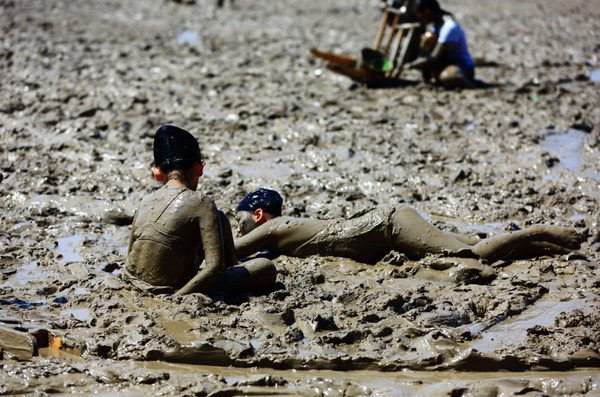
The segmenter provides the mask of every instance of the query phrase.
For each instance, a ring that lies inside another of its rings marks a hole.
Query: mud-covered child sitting
[[[276,269],[270,261],[262,258],[249,261],[237,266],[230,223],[228,219],[216,206],[212,198],[196,192],[205,164],[202,160],[199,146],[193,135],[183,129],[170,125],[160,126],[155,135],[153,151],[155,164],[152,170],[155,179],[163,184],[161,188],[143,198],[134,217],[123,277],[139,288],[154,293],[174,293],[178,295],[205,291],[210,287],[218,287],[230,293],[263,289],[273,284],[276,278]]]

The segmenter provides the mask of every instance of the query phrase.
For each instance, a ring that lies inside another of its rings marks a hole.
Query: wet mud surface
[[[100,392],[109,394],[253,395],[598,395],[600,375],[599,277],[600,125],[600,39],[600,10],[593,1],[496,2],[489,0],[444,1],[443,6],[454,13],[465,30],[472,55],[498,64],[476,70],[477,78],[497,86],[481,91],[446,91],[423,83],[390,89],[371,89],[329,72],[322,61],[310,57],[309,47],[355,56],[372,44],[381,15],[377,1],[238,2],[217,10],[213,2],[186,4],[158,1],[5,1],[0,9],[2,31],[0,117],[0,329],[2,336],[0,394]],[[325,219],[347,217],[374,204],[407,203],[444,230],[482,238],[544,222],[588,231],[588,239],[576,253],[486,264],[464,259],[429,257],[415,263],[394,252],[375,265],[337,258],[274,258],[279,274],[277,288],[260,295],[227,296],[217,291],[180,297],[141,293],[120,278],[133,212],[142,197],[158,187],[149,170],[154,130],[166,122],[181,126],[197,135],[207,164],[199,188],[233,219],[235,204],[254,187],[269,187],[283,192],[284,214]],[[404,77],[417,82],[419,75],[408,71]]]

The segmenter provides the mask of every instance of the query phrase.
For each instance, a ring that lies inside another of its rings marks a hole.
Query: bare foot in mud
[[[472,249],[480,258],[491,263],[504,258],[515,257],[534,257],[543,252],[536,251],[536,247],[553,248],[559,248],[558,252],[567,251],[571,251],[579,249],[581,244],[587,236],[587,231],[579,233],[575,229],[549,225],[534,225],[527,229],[504,234],[493,237],[483,240],[475,245]]]
[[[587,229],[580,233],[573,229],[550,225],[536,225],[529,228],[535,240],[540,241],[545,241],[570,250],[576,250],[580,248],[582,242],[586,241],[587,235]]]

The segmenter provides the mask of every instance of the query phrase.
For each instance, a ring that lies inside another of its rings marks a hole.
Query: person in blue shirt
[[[458,23],[453,19],[451,14],[441,8],[437,0],[415,0],[413,7],[415,15],[421,23],[429,27],[429,30],[425,33],[422,47],[424,54],[405,66],[410,69],[420,69],[423,73],[424,80],[429,81],[432,76],[440,84],[447,88],[478,88],[474,81],[474,63],[468,51],[465,35]],[[425,48],[427,40],[430,47],[430,52]],[[435,45],[431,44],[433,38]]]

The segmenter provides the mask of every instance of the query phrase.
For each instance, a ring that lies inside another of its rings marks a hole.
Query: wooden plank
[[[345,65],[353,67],[357,64],[357,59],[342,55],[334,54],[330,52],[322,51],[315,48],[311,48],[310,51],[312,55],[323,59],[333,63]]]
[[[1,326],[0,327],[0,349],[11,357],[24,360],[29,360],[34,356],[38,355],[38,345],[35,337],[23,329]]]

